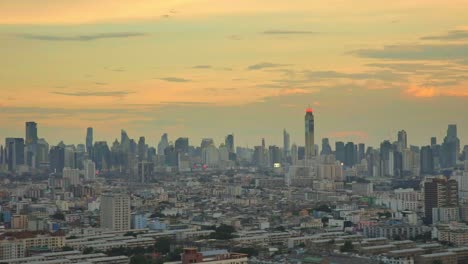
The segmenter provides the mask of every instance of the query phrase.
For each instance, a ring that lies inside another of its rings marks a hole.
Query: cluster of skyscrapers
[[[334,151],[328,138],[323,138],[321,148],[315,144],[314,131],[314,114],[311,108],[307,108],[305,116],[305,135],[304,146],[291,144],[290,134],[284,129],[283,134],[283,146],[267,145],[262,138],[261,145],[251,148],[235,146],[233,134],[226,135],[224,143],[216,145],[212,138],[204,138],[198,146],[191,145],[188,137],[181,137],[171,142],[167,133],[163,134],[157,146],[153,148],[147,144],[145,136],[135,140],[129,137],[126,131],[122,130],[120,140],[116,140],[109,145],[106,141],[94,141],[92,128],[87,129],[85,144],[69,145],[62,142],[55,146],[50,146],[45,139],[38,137],[38,130],[36,122],[26,122],[25,138],[6,138],[5,145],[0,147],[0,163],[5,171],[19,173],[31,171],[44,171],[60,173],[66,168],[94,171],[116,171],[133,175],[140,181],[144,181],[156,171],[189,171],[205,169],[226,169],[238,167],[252,167],[264,170],[294,166],[316,167],[325,160],[331,164],[339,163],[346,171],[346,175],[354,174],[375,177],[396,177],[400,178],[436,174],[444,170],[462,166],[468,155],[468,145],[461,150],[456,125],[449,125],[446,136],[440,145],[435,137],[431,138],[430,145],[420,147],[409,145],[406,130],[399,131],[395,141],[386,140],[381,143],[379,148],[369,147],[362,143],[336,141]],[[302,161],[308,161],[306,166]]]

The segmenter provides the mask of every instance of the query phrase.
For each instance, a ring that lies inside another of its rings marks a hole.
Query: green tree
[[[225,225],[223,224],[216,228],[215,232],[210,234],[210,238],[214,239],[223,240],[228,240],[232,238],[233,238],[233,234],[235,230],[234,227],[227,225]]]
[[[170,252],[171,239],[167,237],[160,237],[162,238],[158,238],[155,243],[155,251],[160,253],[162,254],[166,254]]]
[[[74,249],[72,247],[68,246],[64,246],[63,248],[62,246],[62,251],[73,251]]]
[[[94,248],[92,247],[86,247],[85,249],[84,247],[83,254],[90,254],[94,253]]]
[[[439,259],[438,260],[434,260],[433,263],[434,264],[443,264],[443,261]]]
[[[340,247],[340,251],[343,252],[352,252],[354,249],[354,247],[351,241],[345,241],[344,245]]]
[[[145,256],[141,254],[137,254],[137,255],[132,256],[130,262],[130,264],[149,264],[151,263]]]

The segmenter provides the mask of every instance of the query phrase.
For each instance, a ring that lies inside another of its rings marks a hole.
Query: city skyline
[[[48,138],[63,137],[64,142],[77,142],[82,139],[83,130],[91,126],[96,130],[95,138],[109,140],[118,136],[115,127],[126,129],[130,134],[157,139],[162,133],[199,139],[206,135],[236,134],[241,145],[254,145],[263,136],[280,145],[282,128],[290,130],[292,142],[302,137],[301,120],[292,117],[303,111],[304,106],[311,105],[319,115],[320,128],[316,132],[317,138],[342,136],[343,141],[358,141],[355,137],[368,137],[368,142],[374,145],[403,128],[408,131],[410,141],[420,146],[427,141],[427,131],[432,129],[437,137],[443,136],[447,124],[458,123],[461,137],[468,134],[467,99],[467,33],[468,19],[463,11],[467,5],[465,1],[395,1],[383,7],[378,3],[366,0],[353,3],[338,1],[323,3],[301,0],[290,3],[279,1],[238,1],[234,7],[226,1],[166,1],[162,4],[151,1],[107,1],[101,7],[88,0],[66,2],[25,0],[21,1],[3,1],[0,11],[0,36],[3,44],[0,55],[5,63],[2,74],[0,106],[1,138],[19,134],[25,121],[34,120],[41,125],[42,136]],[[250,120],[253,112],[256,120]]]
[[[51,147],[62,142],[68,145],[85,145],[87,149],[95,142],[104,141],[110,144],[115,140],[120,141],[121,133],[123,131],[128,134],[130,134],[130,138],[136,139],[144,137],[147,145],[157,148],[162,136],[166,135],[169,143],[175,144],[177,139],[188,138],[190,146],[199,146],[199,142],[203,144],[203,139],[213,139],[215,146],[226,145],[226,136],[235,136],[235,142],[234,147],[247,147],[252,148],[255,146],[260,146],[263,140],[267,141],[267,145],[274,145],[283,148],[284,144],[284,132],[288,133],[289,146],[293,145],[300,146],[306,146],[306,141],[303,139],[304,135],[297,136],[297,140],[290,138],[290,130],[286,128],[279,132],[278,141],[271,141],[270,138],[263,137],[258,139],[254,144],[245,144],[239,143],[239,138],[237,134],[233,133],[227,133],[224,135],[206,135],[198,140],[190,137],[179,134],[171,134],[164,132],[159,135],[147,137],[149,136],[128,133],[128,129],[123,128],[115,130],[116,136],[112,138],[99,138],[94,137],[94,127],[86,127],[82,139],[75,142],[68,142],[62,139],[56,138],[48,138],[41,135],[41,125],[34,121],[28,121],[23,124],[23,130],[20,134],[7,136],[3,139],[12,138],[20,138],[27,142],[28,134],[28,125],[34,124],[34,131],[36,139],[45,139]],[[428,135],[422,144],[416,144],[412,142],[411,134],[405,129],[395,129],[395,133],[387,138],[381,138],[374,144],[368,142],[368,136],[357,135],[356,137],[335,136],[327,137],[313,136],[315,138],[315,145],[321,148],[322,139],[328,139],[330,144],[333,145],[337,142],[344,142],[363,143],[367,146],[372,146],[377,148],[383,141],[396,142],[400,141],[400,133],[405,132],[405,137],[406,147],[415,146],[419,147],[432,145],[432,141],[435,137],[438,143],[442,142],[449,132],[451,126],[455,125],[460,139],[460,146],[466,145],[463,137],[460,132],[460,127],[456,124],[447,124],[445,130],[437,136],[433,135]],[[310,107],[304,112],[310,113],[311,109]],[[348,138],[350,140],[342,140]]]

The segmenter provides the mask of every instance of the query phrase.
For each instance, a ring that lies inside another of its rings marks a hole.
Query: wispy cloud
[[[169,82],[189,82],[192,80],[178,77],[166,77],[164,78],[160,78],[160,80],[163,80]]]
[[[246,68],[249,70],[259,70],[267,68],[272,68],[286,66],[289,64],[281,64],[265,62],[260,62],[262,63],[256,63],[258,64],[251,65]]]
[[[113,96],[124,96],[132,93],[134,92],[126,91],[85,91],[69,92],[65,92],[55,91],[50,93],[54,94],[68,96],[85,97],[96,96],[100,97]]]
[[[198,69],[208,69],[213,67],[210,65],[196,65],[191,68]]]
[[[291,30],[269,30],[261,32],[262,34],[271,35],[303,35],[318,34],[318,32],[309,31]]]
[[[449,31],[448,33],[441,35],[433,36],[429,36],[423,37],[420,39],[427,40],[444,40],[448,41],[453,40],[464,40],[468,39],[468,30],[452,30],[454,31]]]
[[[34,40],[51,41],[92,41],[102,39],[128,38],[146,36],[146,33],[134,32],[118,32],[114,33],[104,33],[84,35],[68,36],[51,35],[29,34],[22,34],[16,35],[21,38]]]
[[[468,57],[468,43],[464,43],[462,44],[440,44],[440,45],[424,44],[391,45],[378,49],[362,49],[351,52],[353,54],[359,57],[379,59],[398,60],[450,60],[457,62],[464,58]]]

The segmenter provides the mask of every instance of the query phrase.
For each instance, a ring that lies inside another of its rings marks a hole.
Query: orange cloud
[[[279,92],[279,96],[289,95],[300,94],[309,94],[315,92],[308,89],[296,88],[292,88],[294,89],[284,89],[280,91]]]
[[[326,136],[329,138],[351,138],[361,140],[366,140],[370,137],[369,136],[366,132],[362,131],[337,131],[335,132],[330,133]]]
[[[467,88],[443,88],[427,87],[411,86],[405,90],[404,93],[409,96],[411,97],[422,98],[430,98],[438,96],[462,97],[468,97],[468,92]]]
[[[431,87],[424,87],[412,86],[405,90],[405,94],[406,94],[412,97],[420,97],[427,98],[437,96],[439,95],[439,93],[435,88]]]

